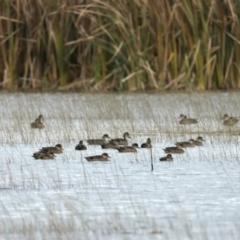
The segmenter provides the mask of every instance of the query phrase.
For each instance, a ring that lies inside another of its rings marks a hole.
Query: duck
[[[44,124],[42,123],[43,119],[43,116],[41,115],[39,115],[39,117],[35,119],[35,121],[31,123],[31,128],[34,129],[40,129],[44,128]]]
[[[40,152],[35,152],[32,157],[33,157],[37,160],[50,160],[55,158],[55,157],[54,153],[50,152],[46,152],[38,151]]]
[[[113,142],[117,144],[118,145],[128,145],[128,143],[127,138],[131,138],[129,132],[125,132],[123,135],[123,138],[116,138],[111,140],[110,142]]]
[[[231,117],[227,114],[224,114],[223,119],[222,117],[223,123],[223,125],[228,126],[232,126],[236,124],[239,120],[239,119],[235,117]]]
[[[44,147],[41,149],[39,150],[42,152],[49,152],[53,153],[58,154],[63,152],[63,149],[61,144],[56,144],[53,148],[53,146],[48,147]]]
[[[195,124],[199,122],[195,119],[191,118],[187,118],[187,116],[182,114],[181,113],[179,117],[180,119],[179,124],[186,125],[191,124]]]
[[[189,139],[189,141],[180,142],[176,142],[175,145],[179,144],[180,145],[184,148],[191,147],[195,147],[195,142],[194,144],[195,140],[193,139]]]
[[[137,149],[139,149],[139,147],[137,143],[133,143],[132,146],[123,146],[116,149],[121,153],[132,152],[137,152]]]
[[[151,140],[149,137],[146,142],[142,144],[141,143],[141,148],[152,148],[151,141]]]
[[[197,146],[203,146],[203,142],[206,141],[200,136],[199,135],[195,141],[194,139],[194,144]]]
[[[87,141],[89,145],[101,145],[105,143],[107,139],[108,140],[111,138],[107,135],[109,134],[104,134],[102,137],[102,139],[88,139]]]
[[[103,144],[101,144],[102,149],[117,149],[119,147],[118,144],[117,145],[115,141],[109,141],[111,142],[106,141],[105,140]]]
[[[110,157],[107,153],[103,153],[102,155],[98,155],[86,157],[84,158],[88,161],[108,161]]]
[[[168,147],[162,150],[166,151],[164,152],[167,153],[173,153],[180,154],[185,152],[183,148],[180,144],[178,144],[174,147]]]
[[[79,151],[83,150],[87,150],[87,147],[84,145],[82,140],[80,140],[78,145],[76,145],[75,150],[81,150]]]
[[[159,159],[161,161],[172,161],[173,159],[173,158],[171,154],[167,154],[166,156]]]

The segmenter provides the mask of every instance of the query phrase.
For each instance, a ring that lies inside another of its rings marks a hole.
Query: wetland
[[[239,239],[240,201],[240,159],[239,155],[240,123],[230,127],[223,125],[222,117],[225,113],[240,118],[239,104],[240,96],[238,92],[207,92],[203,93],[162,93],[94,94],[72,93],[0,93],[0,107],[0,204],[1,208],[0,233],[2,239],[138,239]],[[151,172],[151,155],[149,149],[137,149],[137,153],[120,153],[115,149],[103,149],[99,146],[88,145],[86,139],[99,138],[106,133],[112,138],[121,137],[125,131],[130,133],[129,145],[136,143],[141,144],[151,137],[154,168]],[[165,155],[163,149],[179,141],[183,141],[201,136],[205,139],[204,146],[187,148],[184,154],[173,154],[173,162],[160,162],[159,158]],[[63,144],[63,154],[58,154],[54,160],[43,161],[34,159],[32,155],[42,147],[53,146],[58,143]],[[106,162],[88,162],[84,157],[101,154],[107,152],[111,160]],[[179,125],[179,117],[181,113],[198,120],[198,124],[188,125]],[[30,123],[40,114],[44,116],[44,129],[31,129]],[[81,139],[87,147],[87,151],[76,151],[75,147]]]

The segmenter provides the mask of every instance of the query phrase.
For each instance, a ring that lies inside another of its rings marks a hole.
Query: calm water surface
[[[1,221],[0,233],[1,239],[239,239],[240,201],[240,168],[239,145],[240,123],[231,128],[222,125],[221,116],[226,113],[240,118],[240,93],[233,93],[127,94],[82,94],[78,93],[64,94],[59,93],[53,94],[0,94],[0,101],[0,154],[0,187]],[[74,149],[78,142],[90,138],[99,138],[106,132],[112,137],[121,137],[126,130],[132,135],[129,144],[136,142],[141,145],[149,136],[153,143],[154,172],[150,172],[150,150],[141,148],[137,153],[119,153],[115,150],[103,150],[111,156],[110,162],[90,163],[83,157],[104,153],[100,146],[89,146],[87,151],[75,151]],[[189,148],[184,154],[174,156],[174,161],[170,163],[159,162],[159,158],[165,155],[162,149],[168,146],[173,146],[176,141],[183,141],[200,135],[206,140],[204,147]],[[58,155],[54,161],[36,161],[30,156],[42,146],[54,145],[61,142],[65,153]],[[178,117],[182,113],[199,120],[199,124],[191,126],[180,126]],[[45,119],[45,128],[41,130],[32,130],[29,125],[41,113]]]

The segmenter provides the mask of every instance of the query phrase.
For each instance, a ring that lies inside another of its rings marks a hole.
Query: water
[[[145,239],[239,239],[240,179],[240,163],[238,146],[240,129],[238,125],[229,128],[222,125],[220,117],[225,113],[239,117],[240,113],[236,111],[240,97],[239,93],[210,93],[192,94],[188,93],[172,94],[81,94],[77,93],[65,94],[23,94],[19,93],[9,94],[1,93],[0,98],[1,107],[0,132],[0,189],[1,219],[0,229],[1,239]],[[131,136],[129,143],[144,143],[147,137],[151,137],[153,144],[154,171],[151,172],[149,149],[141,149],[136,153],[119,153],[115,150],[103,150],[111,156],[110,162],[87,162],[83,157],[103,153],[101,146],[89,146],[87,151],[75,151],[74,148],[81,139],[100,137],[106,132],[112,137],[120,137],[127,130]],[[188,148],[184,154],[174,156],[174,161],[170,163],[160,162],[159,158],[165,155],[162,149],[168,146],[173,146],[176,141],[181,141],[202,136],[206,141],[204,147]],[[42,146],[54,145],[61,142],[65,153],[57,155],[56,160],[50,161],[36,161],[30,156]],[[191,126],[182,126],[178,124],[178,116],[182,113],[198,118],[199,124]],[[29,125],[40,113],[44,115],[46,127],[42,130],[32,130]]]

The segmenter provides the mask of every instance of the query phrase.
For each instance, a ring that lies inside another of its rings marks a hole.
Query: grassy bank
[[[133,90],[155,89],[159,90],[170,89],[228,89],[240,87],[240,30],[239,26],[240,10],[240,0],[219,1],[199,0],[131,0],[86,0],[81,1],[67,0],[36,0],[2,0],[0,4],[0,87],[7,89],[52,89],[59,88],[65,90],[73,88],[79,88],[84,91],[95,90]]]

